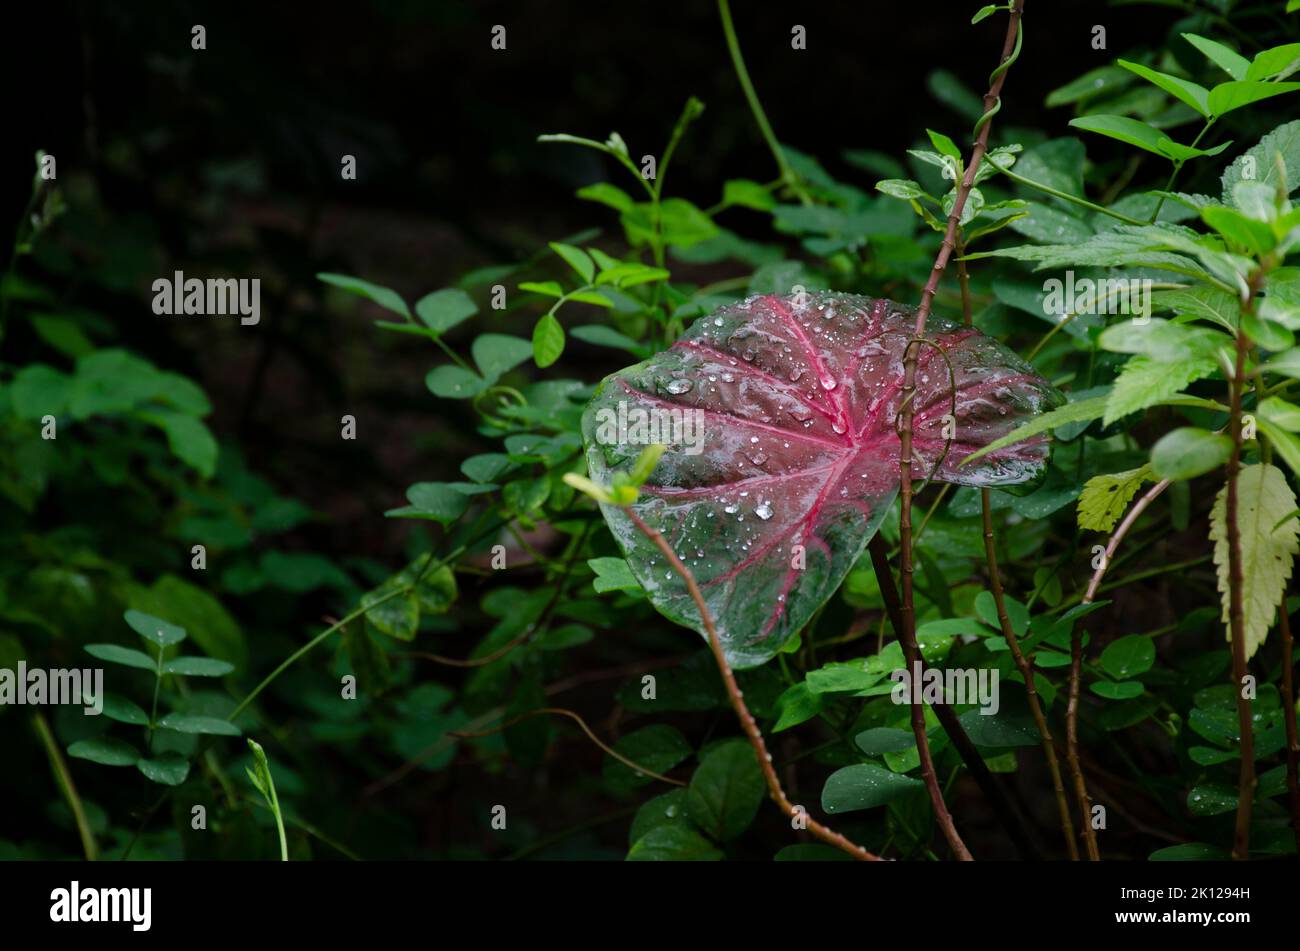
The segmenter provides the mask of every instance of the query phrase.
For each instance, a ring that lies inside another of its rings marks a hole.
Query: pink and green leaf
[[[889,301],[851,295],[757,296],[701,318],[670,349],[605,379],[583,417],[591,475],[601,485],[630,470],[645,442],[664,442],[669,446],[632,508],[647,524],[661,532],[696,577],[733,666],[741,668],[763,664],[833,595],[888,512],[900,486],[900,442],[894,425],[903,400],[903,360],[916,323],[914,309]],[[962,460],[1063,398],[1016,354],[978,331],[932,315],[927,324],[927,342],[918,344],[912,476],[980,487],[1027,482],[1043,471],[1048,453],[1047,437],[1026,440],[961,467]],[[604,515],[632,570],[659,611],[673,620],[702,631],[702,621],[680,577],[618,506],[603,505]]]

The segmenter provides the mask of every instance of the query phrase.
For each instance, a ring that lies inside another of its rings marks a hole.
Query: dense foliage
[[[4,856],[258,857],[845,858],[764,803],[770,784],[739,724],[689,584],[627,513],[661,531],[700,583],[788,798],[874,854],[919,859],[951,856],[927,790],[910,707],[892,696],[907,653],[891,618],[894,581],[865,550],[873,534],[899,570],[898,415],[915,310],[967,172],[969,130],[992,122],[992,140],[957,219],[955,256],[935,301],[915,400],[914,611],[919,652],[932,668],[999,673],[995,713],[971,696],[951,707],[978,763],[928,705],[923,724],[946,805],[976,858],[1038,855],[1186,859],[1295,853],[1286,759],[1295,749],[1287,600],[1300,530],[1300,347],[1300,207],[1300,121],[1294,120],[1300,50],[1282,0],[1245,15],[1218,0],[1171,9],[1168,34],[1049,92],[1011,66],[996,114],[945,72],[932,133],[904,155],[846,150],[850,181],[772,132],[724,2],[719,5],[730,55],[773,160],[772,180],[724,179],[711,206],[674,193],[672,172],[711,113],[691,98],[656,155],[636,156],[617,132],[538,130],[542,148],[599,154],[607,174],[576,191],[593,226],[413,300],[360,275],[320,273],[320,321],[372,315],[376,344],[428,352],[419,413],[455,421],[457,439],[436,449],[444,478],[410,484],[403,506],[366,498],[371,517],[410,521],[409,549],[375,559],[304,549],[301,532],[321,517],[208,425],[210,399],[195,382],[118,344],[113,317],[79,303],[79,284],[140,288],[156,275],[124,245],[88,267],[80,246],[95,232],[96,198],[38,174],[0,293],[0,667],[105,667],[105,709],[0,707],[7,757],[55,783],[45,813],[0,838]],[[621,387],[645,402],[710,413],[698,455],[671,438],[667,453],[597,438],[595,414]],[[1045,97],[1061,118],[1048,129],[1014,126],[1015,100]],[[996,37],[1015,4],[981,9],[978,37]],[[1015,45],[1048,42],[1031,21]],[[365,424],[343,415],[340,447]]]

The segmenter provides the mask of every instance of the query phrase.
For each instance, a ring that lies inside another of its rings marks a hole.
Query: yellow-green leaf
[[[1238,478],[1238,521],[1241,543],[1242,592],[1247,657],[1252,656],[1264,640],[1292,571],[1293,559],[1300,545],[1300,520],[1285,517],[1297,508],[1297,501],[1282,471],[1268,463],[1243,467]],[[1222,620],[1228,623],[1230,611],[1226,502],[1227,486],[1219,492],[1211,514],[1210,538],[1214,543],[1214,560],[1218,570],[1218,584],[1222,598]]]
[[[1095,476],[1086,482],[1077,504],[1077,518],[1079,527],[1088,530],[1106,532],[1111,531],[1122,515],[1141,484],[1153,478],[1148,464],[1138,468],[1122,472]]]

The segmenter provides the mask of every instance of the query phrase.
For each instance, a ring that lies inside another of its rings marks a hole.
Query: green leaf
[[[1268,223],[1255,220],[1235,209],[1217,206],[1202,209],[1201,213],[1202,219],[1230,242],[1245,248],[1250,254],[1261,255],[1271,250],[1276,245],[1276,239]]]
[[[1193,478],[1226,463],[1232,449],[1232,441],[1228,436],[1195,427],[1182,427],[1168,433],[1152,447],[1150,464],[1153,472],[1158,478],[1179,481]]]
[[[426,326],[437,334],[442,334],[458,325],[478,312],[477,306],[467,293],[457,288],[447,288],[430,293],[419,300],[415,306],[415,313]]]
[[[407,491],[407,498],[412,508],[424,517],[428,517],[445,525],[449,525],[460,517],[468,507],[469,498],[450,484],[437,482],[425,482],[411,485]]]
[[[136,764],[141,773],[151,780],[157,783],[170,786],[177,786],[184,782],[188,775],[191,766],[187,760],[175,753],[168,753],[151,759],[140,758]]]
[[[504,374],[532,356],[533,348],[529,342],[517,337],[493,333],[487,333],[476,338],[471,349],[476,364],[483,377],[490,383],[494,383]]]
[[[1159,318],[1127,321],[1113,325],[1102,332],[1098,341],[1103,348],[1115,352],[1143,354],[1154,360],[1165,363],[1208,357],[1214,354],[1217,347],[1225,345],[1230,341],[1222,334],[1209,328],[1175,323]]]
[[[72,378],[63,372],[42,364],[31,364],[18,371],[8,389],[15,415],[22,419],[39,420],[45,415],[59,416],[67,408],[71,393]]]
[[[1294,379],[1300,379],[1300,347],[1295,347],[1273,357],[1260,368],[1264,370],[1279,373]]]
[[[588,564],[597,575],[592,584],[598,593],[626,590],[641,590],[641,585],[634,577],[625,559],[618,557],[599,557],[588,560]]]
[[[1203,784],[1195,787],[1188,793],[1187,802],[1189,812],[1196,816],[1212,816],[1234,811],[1237,806],[1238,796],[1236,788],[1221,784]]]
[[[1153,852],[1148,856],[1148,861],[1224,861],[1230,858],[1230,853],[1220,847],[1204,843],[1187,843],[1178,845],[1164,847]],[[1293,1],[1300,4],[1300,0]]]
[[[653,724],[628,733],[612,746],[618,753],[652,771],[663,774],[688,758],[693,752],[692,747],[678,729],[665,724]],[[603,778],[617,792],[628,792],[653,781],[652,777],[634,770],[618,760],[607,755],[603,765]]]
[[[628,852],[627,861],[719,861],[725,856],[714,845],[688,826],[680,824],[665,824],[652,829],[636,842]]]
[[[928,91],[941,103],[947,106],[968,122],[976,122],[984,112],[981,97],[967,88],[957,76],[945,69],[935,69],[927,76],[926,83]]]
[[[1077,519],[1079,527],[1091,531],[1110,532],[1124,513],[1129,503],[1143,482],[1152,478],[1149,465],[1113,474],[1098,475],[1088,480],[1085,484],[1077,505]]]
[[[147,641],[160,647],[175,645],[186,639],[186,631],[182,627],[137,610],[129,610],[124,613],[124,618],[130,627],[143,637]]]
[[[207,591],[175,575],[161,575],[149,588],[134,586],[130,588],[127,603],[133,608],[160,617],[166,617],[187,631],[189,636],[206,655],[229,661],[242,669],[247,663],[247,646],[242,630],[220,601]]]
[[[1224,203],[1231,204],[1235,201],[1233,193],[1235,186],[1243,180],[1256,181],[1273,188],[1278,187],[1280,174],[1274,156],[1282,155],[1285,173],[1284,189],[1288,195],[1300,186],[1300,120],[1293,120],[1277,127],[1267,134],[1253,147],[1233,161],[1225,170],[1222,177],[1222,194]],[[1249,168],[1252,173],[1251,179],[1245,179],[1243,173]]]
[[[85,646],[86,652],[92,656],[104,661],[147,670],[155,670],[157,666],[157,661],[139,651],[112,644],[90,644]]]
[[[775,206],[776,202],[770,191],[758,182],[744,179],[734,179],[724,182],[723,201],[724,205],[745,207],[760,211],[769,211]]]
[[[67,751],[70,756],[91,761],[102,765],[117,766],[126,766],[135,765],[140,758],[140,754],[129,744],[119,739],[105,736],[77,741],[68,746]]]
[[[116,694],[106,693],[103,698],[102,711],[103,715],[113,720],[134,725],[148,725],[149,721],[147,713],[136,704]]]
[[[1066,424],[1088,421],[1103,417],[1108,396],[1097,396],[1073,402],[1036,416],[1020,427],[966,457],[961,464],[965,464],[1004,447]]]
[[[438,397],[452,399],[466,399],[477,395],[485,390],[490,383],[471,371],[453,364],[447,364],[436,368],[427,375],[426,382],[428,389]]]
[[[1141,635],[1128,635],[1117,639],[1108,645],[1101,654],[1100,661],[1102,668],[1115,679],[1127,680],[1147,672],[1154,664],[1156,653],[1151,638]]]
[[[558,242],[550,242],[549,247],[567,263],[581,277],[585,283],[591,283],[595,275],[595,266],[590,256],[580,248]]]
[[[506,455],[497,453],[488,453],[468,457],[461,464],[460,469],[465,476],[475,482],[482,483],[493,482],[514,467],[514,463]]]
[[[584,325],[572,328],[569,335],[590,344],[624,350],[643,357],[645,348],[635,340],[605,325]]]
[[[1227,147],[1228,143],[1210,150],[1202,150],[1175,142],[1165,133],[1138,120],[1123,116],[1099,114],[1075,118],[1069,122],[1071,126],[1119,140],[1171,160],[1184,160],[1198,156],[1217,154]]]
[[[960,161],[962,157],[961,151],[956,145],[951,138],[941,133],[927,129],[927,135],[937,151],[941,154]]]
[[[1161,88],[1189,106],[1201,115],[1208,118],[1211,114],[1207,104],[1208,90],[1196,83],[1154,70],[1139,64],[1120,59],[1117,64]]]
[[[919,199],[923,197],[928,197],[924,189],[915,181],[900,179],[888,179],[877,182],[875,186],[877,190],[892,197],[906,200]]]
[[[873,764],[856,764],[839,769],[828,777],[822,791],[822,809],[829,814],[835,814],[878,807],[924,787],[921,781]]]
[[[390,289],[353,276],[333,273],[317,273],[317,278],[326,283],[371,300],[384,308],[409,319],[410,313],[408,306],[399,294]]]
[[[1210,91],[1208,102],[1210,110],[1216,117],[1255,102],[1300,89],[1300,83],[1261,82],[1245,81],[1231,81],[1216,86]]]
[[[163,669],[165,673],[189,676],[212,677],[222,677],[234,671],[234,666],[228,662],[204,657],[178,657],[168,661],[164,661]]]
[[[237,736],[241,734],[240,729],[230,721],[214,717],[171,713],[159,719],[157,727],[187,734]]]
[[[703,211],[689,201],[679,198],[670,198],[661,202],[659,210],[659,226],[663,242],[672,247],[686,248],[719,235],[719,229]],[[643,201],[622,214],[621,219],[629,241],[634,247],[649,243],[654,238],[654,223],[653,204]]]
[[[1134,681],[1128,681],[1116,683],[1107,681],[1098,681],[1091,684],[1090,688],[1093,693],[1106,699],[1120,701],[1131,700],[1141,696],[1144,692],[1144,688],[1141,683]]]
[[[562,326],[553,314],[547,313],[535,324],[532,340],[532,351],[536,365],[543,368],[554,364],[563,352],[565,344],[565,335]]]
[[[812,692],[805,681],[800,681],[789,687],[778,697],[776,706],[779,713],[778,718],[772,729],[772,733],[777,733],[810,720],[823,709],[824,703],[821,695]]]
[[[635,203],[631,196],[621,189],[611,184],[600,182],[580,188],[576,193],[577,197],[602,204],[621,212],[625,212],[631,210]]]
[[[1027,715],[1015,714],[1005,710],[997,714],[987,715],[981,713],[979,709],[972,709],[961,715],[959,721],[974,743],[979,746],[995,748],[1030,747],[1039,745],[1041,741],[1033,719]]]
[[[1182,36],[1218,66],[1227,72],[1237,81],[1246,78],[1250,64],[1247,59],[1221,43],[1190,33],[1183,33]]]
[[[719,841],[726,841],[741,835],[752,822],[765,795],[766,787],[752,748],[745,740],[735,739],[719,743],[706,753],[691,780],[686,801],[688,816],[695,824]]]
[[[1109,425],[1125,416],[1165,401],[1180,393],[1191,383],[1214,373],[1219,366],[1212,357],[1187,357],[1177,362],[1159,362],[1145,355],[1135,355],[1124,365],[1107,399],[1103,425]]]
[[[1281,74],[1289,75],[1300,68],[1300,43],[1290,43],[1259,52],[1252,60],[1245,79],[1250,80],[1265,80]]]
[[[211,478],[215,472],[218,458],[218,445],[212,433],[202,421],[189,414],[167,409],[138,410],[137,415],[143,420],[159,427],[167,438],[169,448],[173,455],[192,468],[205,478]]]
[[[1297,508],[1296,498],[1281,470],[1269,464],[1243,466],[1238,477],[1237,521],[1239,526],[1246,656],[1250,658],[1264,641],[1292,571],[1292,561],[1300,545],[1297,539],[1300,529],[1296,519],[1286,517]],[[1210,539],[1214,542],[1214,555],[1222,604],[1221,621],[1228,622],[1230,612],[1226,509],[1227,485],[1218,493],[1211,515]],[[1231,643],[1230,628],[1225,634]]]

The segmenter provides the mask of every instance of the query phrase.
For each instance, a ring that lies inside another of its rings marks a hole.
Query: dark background
[[[635,156],[659,152],[688,95],[701,97],[708,110],[690,129],[671,167],[672,191],[705,206],[717,201],[724,178],[772,179],[776,171],[735,79],[714,4],[373,2],[347,4],[55,3],[9,8],[9,179],[2,219],[18,219],[35,149],[54,153],[71,204],[93,204],[96,220],[77,248],[89,263],[67,297],[113,316],[124,344],[199,380],[213,398],[217,436],[237,442],[254,466],[332,517],[334,550],[381,552],[403,528],[374,515],[396,503],[411,480],[452,475],[454,461],[473,449],[431,415],[458,411],[436,403],[422,383],[436,356],[375,333],[355,310],[327,313],[316,271],[342,271],[391,286],[413,300],[474,267],[518,261],[555,239],[610,222],[605,209],[572,198],[575,189],[620,171],[590,150],[536,143],[540,133],[562,131],[601,139],[616,128]],[[750,71],[778,137],[822,159],[836,177],[870,190],[869,176],[838,161],[843,149],[870,148],[898,157],[935,123],[962,142],[969,124],[926,91],[927,75],[942,66],[981,94],[1005,28],[1000,17],[969,26],[976,3],[931,3],[922,16],[907,3],[740,4],[732,10]],[[998,124],[1004,136],[1017,124],[1064,130],[1069,114],[1043,106],[1046,92],[1166,29],[1173,17],[1157,7],[1106,8],[1092,2],[1030,2],[1024,50]],[[151,314],[149,282],[176,269],[261,277],[263,319],[258,327],[191,325]],[[358,416],[359,439],[339,446],[337,419],[344,412]],[[593,380],[613,369],[611,351],[586,352]],[[358,157],[357,181],[339,180],[342,154]],[[490,49],[491,27],[507,26],[508,50]],[[1108,51],[1089,46],[1095,22],[1108,29]],[[807,27],[808,50],[791,50],[793,24]],[[190,49],[192,25],[207,27],[207,50]]]

